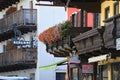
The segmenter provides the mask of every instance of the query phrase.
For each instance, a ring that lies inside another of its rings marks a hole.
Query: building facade
[[[38,9],[34,8],[35,4],[35,1],[25,0],[23,1],[17,1],[9,2],[9,4],[3,1],[1,3],[2,8],[1,6],[0,12],[1,19],[0,20],[0,33],[1,37],[0,44],[0,75],[3,76],[20,76],[29,77],[33,79],[31,80],[35,80],[36,67],[37,61],[37,18],[37,10]],[[2,4],[6,5],[7,6],[3,6]],[[27,4],[29,5],[26,5]]]
[[[87,12],[86,10],[78,9],[69,8],[67,9],[68,15],[68,19],[71,23],[69,25],[69,22],[62,23],[62,25],[60,25],[58,24],[57,26],[51,28],[44,31],[43,32],[39,37],[40,40],[46,44],[46,51],[51,54],[52,54],[57,57],[67,57],[69,61],[69,58],[71,62],[68,61],[68,68],[67,72],[68,80],[73,80],[86,79],[86,77],[90,79],[95,79],[93,75],[97,74],[94,72],[93,71],[94,65],[92,64],[88,64],[87,60],[89,59],[88,54],[87,56],[78,54],[78,52],[80,48],[84,49],[85,49],[84,45],[80,45],[81,44],[81,42],[77,41],[79,38],[75,41],[74,39],[77,36],[87,33],[87,35],[91,34],[92,33],[88,30],[92,30],[90,29],[95,28],[93,31],[95,34],[95,36],[99,36],[100,35],[96,35],[97,30],[96,29],[97,26],[100,26],[100,15],[99,13],[95,13]],[[50,40],[51,41],[49,44],[45,38],[47,37],[44,37],[43,39],[42,35],[48,32],[48,35],[45,36],[50,36],[52,37]],[[77,57],[75,56],[79,56],[80,60],[80,61],[76,62],[78,61],[72,62],[71,60],[75,58]],[[62,37],[62,38],[57,40],[54,40],[53,36],[57,36],[58,38],[58,35]],[[83,71],[83,74],[82,72],[83,66],[85,70],[87,66],[90,70],[91,71],[85,72],[88,70]],[[64,31],[68,30],[68,33],[65,33],[59,32],[59,29]],[[61,33],[61,34],[55,34],[53,33],[56,31],[56,27],[57,27],[58,32]],[[86,45],[86,49],[87,47],[91,47],[92,49],[92,46],[90,46]],[[86,34],[85,36],[81,37],[83,39],[83,37],[86,38]],[[86,44],[84,43],[86,42],[82,41],[82,43]],[[54,35],[51,36],[49,34],[52,34]],[[97,40],[94,42],[97,43]],[[93,36],[94,34],[92,35],[89,36]],[[83,52],[82,50],[80,53]],[[86,32],[89,31],[89,33]],[[87,41],[87,40],[88,39],[84,40]],[[76,45],[76,42],[78,43]],[[65,28],[66,28],[67,29],[63,29]],[[85,50],[84,53],[86,52]],[[78,63],[81,62],[80,64]],[[62,26],[63,24],[64,26]],[[50,32],[51,29],[51,33]],[[60,35],[62,34],[64,35]],[[63,37],[61,36],[65,36]],[[75,55],[74,53],[75,51]]]
[[[78,55],[81,62],[80,64],[71,65],[73,66],[69,76],[72,77],[68,80],[77,80],[81,79],[86,80],[118,80],[119,78],[119,55],[119,33],[119,11],[120,13],[119,5],[120,5],[119,1],[110,1],[102,0],[84,1],[86,0],[64,1],[60,0],[58,1],[52,0],[54,4],[52,5],[61,5],[66,6],[75,7],[79,8],[88,12],[99,13],[101,13],[97,19],[98,20],[95,20],[101,22],[94,28],[88,31],[84,32],[79,35],[74,35],[74,39],[73,37],[72,39],[77,51],[77,55]],[[69,48],[63,47],[67,53]],[[63,54],[59,53],[58,53],[59,55],[57,56],[63,56],[64,52]],[[74,30],[76,31],[70,32],[73,34],[78,30]],[[82,28],[84,24],[83,22],[82,26]],[[51,53],[54,54],[56,53]],[[68,56],[67,54],[66,56]]]
[[[40,66],[44,66],[44,65],[56,62],[65,58],[57,58],[57,59],[52,55],[48,54],[45,50],[44,52],[45,47],[44,47],[43,43],[38,42],[38,36],[39,32],[43,31],[44,29],[54,25],[61,21],[66,20],[66,13],[64,8],[63,7],[59,7],[55,8],[51,7],[51,8],[43,6],[38,6],[35,4],[39,3],[35,0],[15,0],[13,1],[1,1],[0,4],[1,4],[0,9],[0,33],[1,37],[0,38],[0,75],[3,76],[16,76],[29,77],[33,79],[31,80],[44,80],[49,78],[50,80],[54,80],[61,75],[62,76],[64,76],[62,78],[66,79],[65,74],[66,76],[66,66],[58,67],[55,69],[47,70],[43,70],[43,71],[39,69]],[[62,14],[63,14],[63,16],[57,17],[55,16]],[[61,9],[61,11],[60,12],[57,10]],[[49,15],[48,13],[49,10]],[[46,23],[46,27],[45,25]]]

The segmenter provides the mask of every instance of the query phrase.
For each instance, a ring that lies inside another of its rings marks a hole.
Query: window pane
[[[117,1],[114,5],[114,15],[117,15],[119,12],[119,3]]]
[[[109,18],[110,14],[110,10],[108,6],[105,10],[105,19]]]
[[[103,75],[103,80],[108,80],[108,67],[109,66],[105,65],[103,67],[102,77]]]
[[[112,65],[112,80],[120,80],[120,63],[115,63],[113,64]]]
[[[78,68],[72,68],[71,71],[71,76],[72,80],[78,80]]]

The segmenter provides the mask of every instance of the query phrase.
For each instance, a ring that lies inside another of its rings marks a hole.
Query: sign
[[[16,40],[12,42],[14,43],[12,44],[14,44],[20,47],[25,48],[31,48],[31,41],[22,41]]]
[[[14,43],[12,44],[19,45],[31,45],[31,42],[29,41],[21,41],[17,40],[12,42]]]
[[[117,38],[116,41],[116,50],[120,50],[120,38]]]
[[[82,67],[82,73],[93,73],[93,65],[91,64],[83,64]]]
[[[109,57],[109,54],[104,54],[106,55],[102,55],[94,57],[89,58],[88,61],[89,63],[94,62],[105,60]]]

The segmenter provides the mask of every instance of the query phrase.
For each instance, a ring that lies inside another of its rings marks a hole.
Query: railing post
[[[22,16],[23,20],[23,25],[25,25],[25,16],[24,11],[26,10],[22,9],[22,14],[23,18]]]

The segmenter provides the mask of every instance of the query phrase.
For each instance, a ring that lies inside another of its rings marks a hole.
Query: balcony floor
[[[26,63],[17,63],[13,65],[8,64],[10,65],[0,66],[0,72],[2,72],[13,71],[27,69],[36,68],[36,64],[33,62],[26,62],[28,63],[24,62]]]
[[[22,33],[23,34],[29,32],[35,31],[37,29],[36,25],[22,25],[17,27]],[[14,37],[14,33],[12,29],[10,30],[9,30],[3,33],[0,33],[0,42],[6,40],[10,39],[10,38]]]

